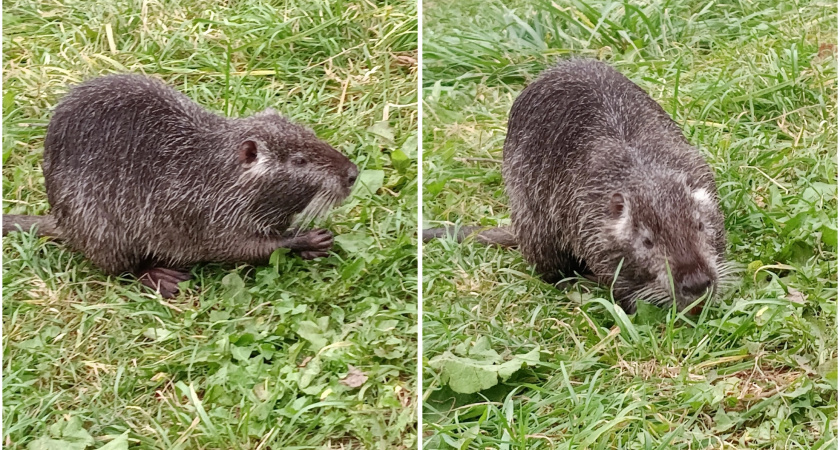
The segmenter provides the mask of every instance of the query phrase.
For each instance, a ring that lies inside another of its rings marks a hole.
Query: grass
[[[180,296],[167,302],[143,289],[135,280],[106,277],[80,255],[57,243],[18,232],[3,240],[3,444],[5,448],[217,448],[236,449],[409,448],[416,445],[416,215],[417,183],[416,6],[414,1],[358,1],[212,2],[199,0],[120,2],[4,2],[3,81],[3,213],[45,214],[48,210],[40,165],[45,128],[52,108],[71,85],[97,75],[116,72],[142,72],[161,78],[211,110],[230,116],[247,115],[271,106],[308,127],[357,162],[374,193],[361,189],[327,219],[326,225],[337,235],[334,255],[310,262],[277,251],[269,266],[200,265],[193,269],[194,281]]]
[[[836,5],[828,2],[758,0],[733,2],[512,1],[432,0],[424,2],[424,167],[424,228],[445,224],[504,225],[510,223],[499,166],[508,112],[518,93],[544,69],[565,55],[576,54],[607,60],[657,99],[708,159],[716,173],[728,234],[727,257],[746,267],[738,286],[696,317],[645,306],[630,318],[612,306],[609,291],[584,280],[563,291],[541,282],[517,252],[444,239],[424,245],[424,439],[426,448],[604,448],[643,449],[744,448],[825,449],[837,447],[837,270],[837,136]]]

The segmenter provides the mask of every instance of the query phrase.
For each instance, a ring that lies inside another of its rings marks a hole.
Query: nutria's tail
[[[509,227],[498,227],[492,228],[477,226],[469,226],[456,229],[447,227],[430,229],[423,230],[423,241],[428,242],[433,239],[449,236],[453,236],[459,243],[468,237],[472,236],[477,242],[505,247],[517,247],[518,243],[512,231]]]
[[[55,221],[53,217],[49,215],[43,216],[17,215],[2,215],[2,235],[5,236],[10,232],[21,231],[27,232],[34,227],[36,227],[35,233],[39,236],[59,237],[59,233]]]

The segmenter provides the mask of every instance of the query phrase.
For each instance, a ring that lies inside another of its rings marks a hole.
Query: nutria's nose
[[[706,274],[701,272],[688,277],[683,283],[681,289],[683,297],[688,297],[696,299],[702,295],[711,287],[712,281],[710,277]]]
[[[356,181],[359,173],[359,171],[356,165],[352,163],[348,171],[348,187],[352,187]]]

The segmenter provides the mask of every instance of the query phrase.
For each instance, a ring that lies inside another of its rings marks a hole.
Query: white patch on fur
[[[248,180],[265,176],[270,170],[268,158],[261,153],[258,153],[256,160],[246,169],[240,175],[237,180],[237,184],[241,184]]]
[[[692,192],[691,197],[697,202],[704,205],[709,205],[714,201],[710,192],[704,188],[700,188]]]
[[[625,204],[622,214],[618,219],[613,222],[612,227],[612,232],[615,237],[620,240],[626,241],[632,239],[632,229],[631,216],[629,208],[629,205]]]
[[[253,164],[248,170],[250,172],[255,176],[262,176],[266,174],[269,169],[268,165],[267,157],[262,154],[258,152],[256,160]]]

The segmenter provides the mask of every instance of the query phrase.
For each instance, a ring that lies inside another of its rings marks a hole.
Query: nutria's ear
[[[257,158],[257,146],[255,142],[251,140],[246,140],[239,146],[238,153],[238,160],[241,165],[247,169],[251,167],[255,162]]]
[[[617,219],[621,217],[624,211],[625,207],[625,201],[623,195],[619,193],[615,193],[610,197],[609,206],[609,210],[612,218]]]

